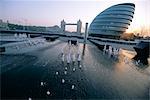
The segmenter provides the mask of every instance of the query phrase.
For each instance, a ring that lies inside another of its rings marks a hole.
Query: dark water
[[[62,63],[60,54],[62,48],[67,44],[63,42],[58,43],[60,44],[52,44],[52,46],[48,48],[33,52],[25,54],[19,55],[0,55],[1,71],[1,99],[26,99],[30,98],[35,99],[75,99],[73,98],[82,99],[144,99],[149,100],[150,76],[150,67],[146,67],[143,69],[136,67],[130,60],[128,63],[124,63],[123,59],[121,55],[118,60],[108,57],[108,55],[102,53],[96,46],[92,45],[86,45],[84,48],[83,44],[80,44],[80,51],[82,54],[81,69],[79,66],[78,62],[73,63],[69,65]],[[67,73],[68,74],[64,74],[65,69]],[[76,69],[75,71],[71,70],[74,68]],[[62,83],[62,79],[66,80]],[[72,89],[72,85],[75,87]],[[51,93],[46,93],[49,91]],[[67,67],[67,70],[64,68]],[[58,71],[58,75],[56,74]]]

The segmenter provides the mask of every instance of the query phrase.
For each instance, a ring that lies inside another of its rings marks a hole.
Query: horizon
[[[1,0],[0,3],[0,8],[4,10],[1,11],[0,17],[3,21],[7,21],[7,20],[11,23],[19,24],[24,25],[44,26],[48,27],[56,25],[60,26],[60,22],[64,19],[67,23],[75,23],[80,19],[82,22],[82,32],[84,32],[85,24],[87,21],[90,24],[95,17],[104,10],[114,5],[122,3],[134,3],[135,5],[135,13],[132,21],[130,24],[129,29],[125,31],[128,32],[141,32],[143,28],[145,32],[142,34],[149,35],[150,30],[150,26],[149,21],[150,13],[148,12],[149,6],[150,1],[146,0],[142,1],[143,0],[132,0],[134,1],[126,0],[122,1],[118,0],[112,0],[108,2],[103,0],[102,1],[98,1],[94,0],[95,1],[90,0],[86,1],[84,0],[78,1],[80,0],[74,1],[75,0],[71,1],[66,0],[62,1],[58,0],[57,1],[51,0],[43,0],[45,1],[39,0],[34,0],[28,1],[30,0],[24,1],[26,0]],[[76,26],[67,26],[67,31],[74,31],[76,30]]]

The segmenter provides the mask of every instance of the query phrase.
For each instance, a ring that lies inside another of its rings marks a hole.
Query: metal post
[[[88,23],[86,23],[85,28],[85,32],[84,43],[86,43],[88,35]]]

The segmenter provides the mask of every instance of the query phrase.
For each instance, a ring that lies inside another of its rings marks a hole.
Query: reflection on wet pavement
[[[149,94],[148,89],[150,86],[150,67],[141,68],[137,66],[133,60],[131,59],[134,53],[129,53],[125,50],[122,50],[117,56],[109,56],[109,54],[99,50],[96,46],[87,44],[89,45],[80,44],[77,46],[73,45],[69,45],[64,42],[60,42],[55,45],[55,44],[51,47],[45,49],[22,55],[1,55],[0,59],[2,63],[1,66],[2,94],[2,98],[7,99],[29,99],[27,100],[36,99],[58,99],[62,98],[67,99],[89,99],[87,98],[96,99],[100,98],[103,99],[138,99],[148,99]]]

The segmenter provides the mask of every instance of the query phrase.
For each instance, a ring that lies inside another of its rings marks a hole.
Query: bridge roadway
[[[65,36],[65,35],[61,33],[58,33],[54,32],[56,33],[52,32],[43,32],[35,31],[21,30],[0,30],[1,35],[2,34],[5,33],[14,34],[18,33],[17,34],[21,33],[20,34],[24,33],[28,35],[28,34],[41,36],[42,35],[54,35]]]
[[[0,34],[4,35],[3,34],[3,33],[12,34],[17,34],[15,33],[19,34],[23,34],[24,33],[28,35],[29,33],[31,37],[40,37],[38,36],[45,37],[55,36],[66,37],[76,37],[82,39],[85,37],[83,35],[75,34],[76,35],[72,34],[71,34],[67,32],[66,33],[60,32],[59,33],[55,32],[43,32],[35,31],[21,30],[0,30]]]

